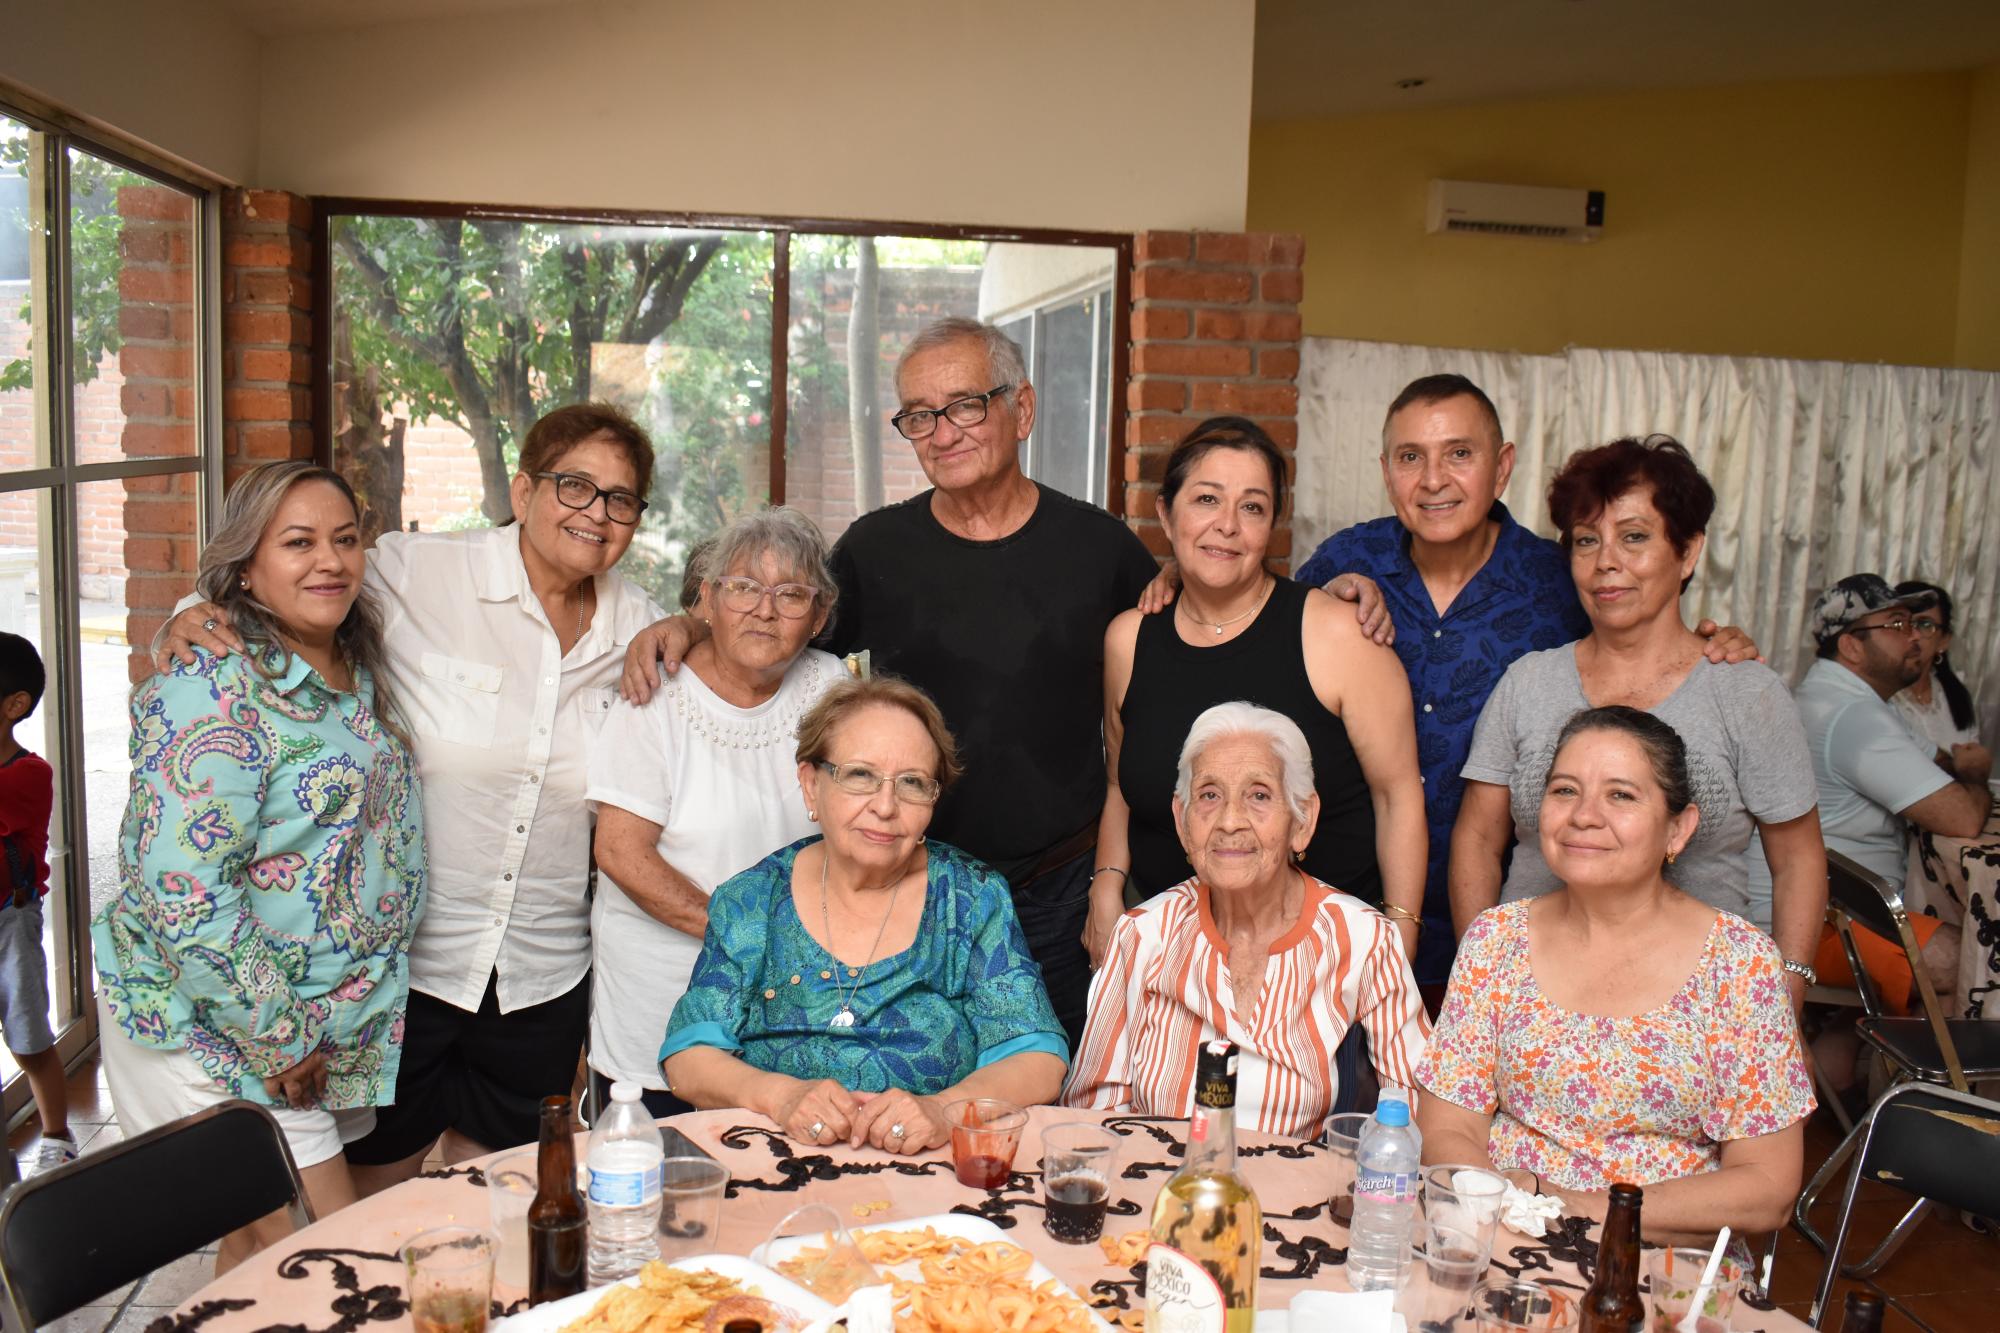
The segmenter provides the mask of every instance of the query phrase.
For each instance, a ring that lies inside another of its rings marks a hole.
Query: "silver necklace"
[[[1188,605],[1185,594],[1176,604],[1179,609],[1186,611],[1188,618],[1198,625],[1211,629],[1216,636],[1220,637],[1227,626],[1237,623],[1254,615],[1261,609],[1271,590],[1275,585],[1275,579],[1265,586],[1263,593],[1249,609],[1235,617],[1220,621],[1206,621],[1195,615]]]
[[[872,964],[892,915],[903,877],[899,875],[892,889],[889,902],[866,960],[860,969],[846,968],[853,981],[851,988],[844,990],[836,972],[836,994],[840,1001],[838,1010],[827,1026],[834,1028],[851,1028],[856,1020],[850,1003],[856,998],[865,973]],[[827,901],[827,869],[830,856],[822,839],[822,862],[819,884],[823,924],[830,955],[833,938]],[[837,955],[833,961],[840,966]]]

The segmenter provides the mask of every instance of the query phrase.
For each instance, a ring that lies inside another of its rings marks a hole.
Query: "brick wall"
[[[223,453],[226,478],[232,479],[248,466],[265,460],[312,457],[310,312],[312,308],[309,236],[311,205],[305,198],[280,192],[235,190],[225,193],[223,207]]]
[[[1296,448],[1303,239],[1294,234],[1145,232],[1135,238],[1132,280],[1131,353],[1125,468],[1126,520],[1157,556],[1170,551],[1157,517],[1157,492],[1169,453],[1195,423],[1211,415],[1232,414],[1254,418],[1288,455]],[[1290,569],[1290,498],[1269,550],[1275,564]]]

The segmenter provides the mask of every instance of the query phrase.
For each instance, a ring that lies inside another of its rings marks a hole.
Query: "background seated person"
[[[1357,1021],[1365,1030],[1375,1071],[1382,1084],[1410,1087],[1429,1027],[1397,929],[1382,913],[1308,874],[1294,862],[1312,838],[1319,810],[1307,738],[1295,722],[1274,711],[1237,701],[1210,707],[1196,718],[1181,751],[1172,811],[1195,875],[1117,919],[1103,969],[1093,981],[1084,1041],[1063,1098],[1069,1106],[1178,1117],[1190,1114],[1197,1043],[1223,1036],[1241,1048],[1236,1111],[1242,1128],[1303,1138],[1318,1137],[1341,1092],[1331,1056]]]
[[[687,992],[674,1009],[660,1056],[671,1091],[697,1107],[743,1106],[769,1117],[794,1139],[915,1153],[949,1142],[943,1107],[958,1097],[990,1096],[1026,1105],[1049,1102],[1060,1088],[1068,1047],[1017,921],[1007,881],[963,852],[923,837],[942,787],[959,773],[954,744],[933,701],[906,681],[880,677],[834,685],[801,720],[796,755],[808,815],[824,832],[781,849],[721,885],[709,900],[707,933]]]
[[[1644,1185],[1646,1239],[1687,1244],[1720,1228],[1765,1232],[1782,1225],[1801,1183],[1804,1119],[1815,1106],[1777,949],[1754,925],[1681,893],[1665,876],[1697,826],[1683,742],[1665,722],[1634,708],[1612,706],[1581,711],[1564,726],[1547,779],[1539,820],[1540,850],[1562,887],[1482,913],[1463,938],[1442,1013],[1418,1076],[1425,1160],[1534,1170],[1571,1213],[1602,1220],[1612,1182]]]

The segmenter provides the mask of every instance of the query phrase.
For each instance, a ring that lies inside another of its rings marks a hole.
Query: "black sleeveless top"
[[[1281,577],[1255,620],[1237,638],[1212,646],[1193,646],[1181,641],[1171,611],[1142,618],[1136,641],[1131,676],[1120,711],[1124,730],[1117,780],[1130,811],[1128,835],[1133,883],[1143,897],[1156,894],[1193,875],[1174,826],[1171,806],[1181,748],[1195,719],[1212,705],[1242,700],[1285,714],[1300,726],[1310,747],[1321,808],[1318,826],[1302,862],[1308,873],[1375,906],[1382,898],[1375,844],[1375,820],[1370,792],[1342,719],[1324,708],[1311,685],[1305,663],[1301,630],[1309,587]]]

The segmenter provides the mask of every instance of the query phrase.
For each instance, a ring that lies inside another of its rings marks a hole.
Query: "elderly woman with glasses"
[[[806,715],[797,729],[796,772],[808,816],[823,832],[788,844],[721,885],[708,901],[707,932],[691,984],[674,1009],[659,1056],[673,1094],[699,1107],[742,1106],[765,1115],[799,1142],[873,1144],[890,1152],[917,1153],[950,1141],[943,1107],[959,1097],[996,1097],[1024,1105],[1048,1102],[1061,1086],[1068,1046],[1017,921],[1007,880],[963,852],[924,836],[940,793],[959,771],[955,744],[930,698],[900,679],[878,677],[835,684]]]
[[[760,860],[772,847],[796,841],[812,830],[795,775],[793,754],[800,718],[844,674],[837,658],[806,646],[824,624],[837,596],[822,535],[810,519],[792,508],[747,513],[716,534],[700,553],[694,605],[712,630],[647,704],[616,704],[592,756],[587,797],[597,811],[595,850],[601,875],[592,911],[593,968],[590,1061],[594,1081],[637,1081],[656,1116],[692,1109],[668,1094],[657,1056],[672,1006],[686,990],[709,918],[709,895],[726,879]]]

